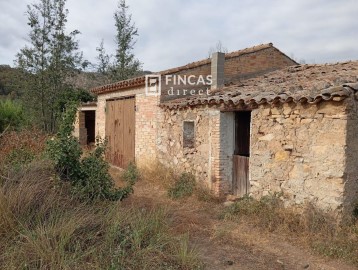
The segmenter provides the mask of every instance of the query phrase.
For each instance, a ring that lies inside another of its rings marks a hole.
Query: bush
[[[41,131],[33,128],[34,129],[23,129],[20,131],[10,131],[5,133],[0,139],[0,147],[1,151],[0,160],[0,173],[11,173],[11,171],[15,171],[28,164],[33,160],[40,157],[44,150],[44,146],[46,139],[49,137]]]
[[[16,129],[20,127],[25,121],[25,117],[23,111],[22,105],[20,103],[13,101],[9,99],[4,99],[6,100],[0,100],[0,135],[6,129],[10,128],[14,128]]]
[[[138,179],[133,179],[138,176],[133,174],[127,183],[127,186],[122,188],[115,188],[113,180],[108,171],[109,167],[108,163],[104,160],[105,142],[97,140],[95,149],[88,156],[81,159],[82,154],[82,150],[78,141],[72,134],[73,128],[73,124],[77,108],[75,105],[69,105],[63,115],[63,119],[60,125],[58,133],[52,140],[48,141],[47,152],[50,158],[54,161],[56,170],[60,175],[62,179],[67,180],[71,182],[77,195],[86,200],[104,199],[113,200],[121,200],[127,197],[133,190],[134,182]],[[134,170],[131,166],[128,170]]]
[[[195,183],[195,178],[192,174],[188,173],[182,173],[180,176],[169,189],[168,191],[168,195],[170,198],[177,199],[191,196],[193,194],[195,187],[196,181]]]

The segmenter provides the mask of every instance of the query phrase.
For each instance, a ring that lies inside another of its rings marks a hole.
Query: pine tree
[[[82,54],[78,49],[78,43],[75,38],[79,33],[78,29],[66,34],[66,27],[68,11],[65,7],[66,0],[39,0],[38,3],[29,5],[27,10],[28,24],[31,29],[29,33],[30,45],[23,48],[17,55],[17,65],[33,75],[27,87],[26,100],[29,106],[28,107],[33,109],[36,119],[39,119],[43,127],[46,131],[53,132],[56,127],[56,122],[58,114],[57,109],[57,103],[62,92],[71,87],[66,80],[81,68]]]
[[[134,46],[136,42],[135,37],[138,36],[138,30],[135,25],[132,21],[132,16],[128,12],[128,7],[125,2],[125,0],[120,0],[118,5],[118,9],[114,14],[116,30],[117,31],[116,36],[117,49],[116,50],[114,63],[111,69],[112,80],[124,80],[132,77],[137,75],[141,69],[141,64],[135,57],[132,51]]]
[[[104,47],[104,41],[102,38],[102,40],[99,47],[96,48],[97,53],[98,51],[98,56],[96,57],[98,61],[97,68],[97,72],[101,74],[102,75],[108,75],[110,62],[110,57],[106,52],[105,48]]]

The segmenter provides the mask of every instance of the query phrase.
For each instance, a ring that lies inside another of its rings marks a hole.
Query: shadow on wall
[[[348,115],[347,126],[347,131],[345,155],[346,156],[345,177],[345,186],[343,196],[343,213],[344,217],[349,219],[354,212],[358,211],[358,107],[358,102],[353,100],[349,102],[347,110],[349,111]]]

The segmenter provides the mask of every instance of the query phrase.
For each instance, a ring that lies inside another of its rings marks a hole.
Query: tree
[[[118,5],[118,9],[114,14],[116,30],[117,31],[116,38],[117,47],[115,55],[115,60],[113,66],[111,67],[112,79],[115,80],[124,80],[137,75],[140,70],[141,72],[141,64],[135,57],[132,51],[134,46],[136,42],[135,37],[138,36],[138,30],[135,25],[132,21],[132,16],[128,12],[128,7],[125,2],[125,0],[120,0]]]
[[[17,55],[17,65],[33,75],[26,89],[26,100],[29,106],[28,107],[34,110],[35,118],[39,120],[46,131],[53,132],[56,127],[57,118],[59,113],[56,109],[57,100],[60,95],[60,93],[71,87],[67,79],[75,74],[81,68],[82,60],[82,54],[78,49],[78,43],[75,38],[80,32],[75,30],[67,34],[66,29],[68,10],[65,8],[66,0],[41,0],[36,4],[28,5],[27,13],[28,23],[31,29],[29,35],[30,42],[29,46],[25,46]]]
[[[102,40],[99,47],[96,48],[97,53],[98,51],[98,56],[96,57],[98,61],[97,70],[101,75],[108,75],[109,69],[110,60],[110,56],[106,53],[104,46],[104,41],[102,38]]]

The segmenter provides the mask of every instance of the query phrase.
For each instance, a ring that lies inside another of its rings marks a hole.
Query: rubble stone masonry
[[[307,105],[288,103],[278,107],[262,106],[252,112],[252,124],[250,170],[250,193],[255,197],[259,197],[277,192],[282,192],[288,205],[312,202],[320,208],[326,210],[336,210],[341,211],[346,204],[343,195],[346,191],[346,184],[348,180],[345,172],[347,160],[347,121],[346,104],[342,102],[323,102],[316,105],[307,104]]]

